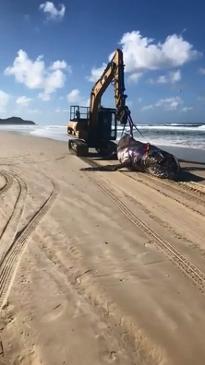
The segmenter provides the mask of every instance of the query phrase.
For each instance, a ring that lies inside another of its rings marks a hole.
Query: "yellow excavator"
[[[73,151],[79,156],[87,156],[89,152],[89,148],[95,148],[100,155],[108,157],[115,154],[116,150],[116,145],[114,142],[117,136],[117,122],[125,126],[128,122],[131,129],[134,124],[132,121],[129,108],[126,104],[126,100],[124,80],[124,73],[123,52],[118,48],[114,53],[112,60],[108,64],[99,80],[95,84],[92,89],[90,97],[90,107],[82,107],[78,105],[74,105],[70,107],[70,120],[67,127],[67,132],[69,136],[68,148]],[[102,95],[112,82],[114,86],[115,109],[101,107],[101,101]]]

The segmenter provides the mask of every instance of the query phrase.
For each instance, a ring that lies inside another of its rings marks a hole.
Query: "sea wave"
[[[53,139],[55,140],[66,141],[68,140],[68,137],[66,133],[66,126],[58,125],[48,125],[44,126],[36,126],[31,132],[30,130],[30,134],[35,136]]]
[[[187,132],[198,132],[200,131],[205,132],[205,124],[199,125],[184,125],[180,124],[164,125],[156,125],[142,124],[138,124],[137,127],[140,130],[151,130],[162,131],[166,131]]]
[[[191,148],[197,149],[201,149],[205,150],[205,124],[197,124],[193,127],[187,125],[183,126],[181,124],[163,125],[152,125],[144,124],[138,125],[139,133],[136,129],[134,133],[135,138],[144,142],[148,142],[160,146],[186,147]],[[31,135],[38,137],[42,137],[62,141],[67,141],[68,137],[66,131],[66,125],[54,124],[48,125],[22,126],[12,125],[8,125],[0,126],[0,130],[14,132]],[[118,139],[120,138],[123,128],[119,126],[118,131]]]

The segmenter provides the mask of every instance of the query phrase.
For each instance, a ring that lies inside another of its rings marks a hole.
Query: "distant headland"
[[[32,121],[23,120],[22,118],[18,117],[12,117],[8,118],[2,119],[0,117],[0,125],[6,124],[19,125],[34,125],[36,124]]]

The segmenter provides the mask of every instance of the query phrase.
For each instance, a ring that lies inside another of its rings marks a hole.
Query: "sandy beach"
[[[91,164],[106,165],[109,161],[83,160],[69,153],[66,143],[47,139],[2,132],[0,138],[0,302],[1,309],[0,322],[0,364],[11,365],[81,365],[115,364],[128,365],[182,365],[205,365],[205,348],[204,344],[205,322],[204,310],[205,303],[205,164],[182,163],[181,181],[175,182],[162,180],[140,173],[124,171],[102,171]]]

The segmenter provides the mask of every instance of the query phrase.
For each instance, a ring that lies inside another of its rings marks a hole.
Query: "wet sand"
[[[205,164],[205,150],[198,149],[185,147],[181,147],[165,146],[158,146],[160,147],[175,155],[178,159],[181,159],[189,161],[196,161],[194,162]]]
[[[182,163],[182,173],[178,183],[162,180],[140,173],[121,171],[98,171],[89,167],[89,161],[82,160],[68,153],[66,143],[39,138],[5,133],[0,133],[0,304],[1,308],[0,327],[0,364],[49,365],[145,364],[176,365],[203,365],[205,361],[205,348],[204,344],[205,322],[204,310],[205,306],[205,185],[204,164]],[[96,162],[101,166],[108,163],[104,161]]]

